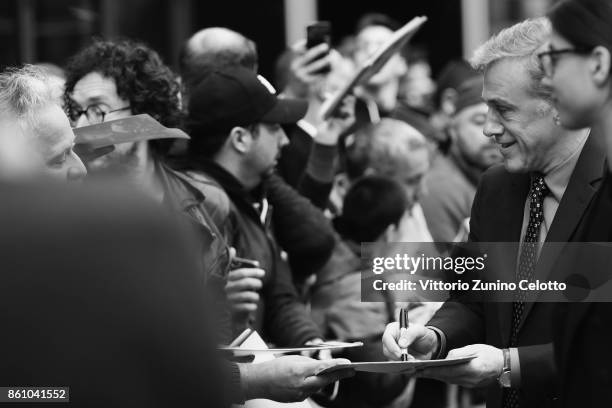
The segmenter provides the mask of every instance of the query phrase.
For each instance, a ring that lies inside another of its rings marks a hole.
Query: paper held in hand
[[[352,93],[355,87],[367,81],[384,66],[387,61],[406,44],[409,40],[428,19],[424,16],[420,16],[414,18],[409,22],[395,32],[389,40],[379,48],[379,50],[360,67],[348,83],[337,92],[325,101],[321,109],[321,116],[326,119],[333,115],[340,105],[343,99],[348,95]]]
[[[75,144],[86,144],[93,148],[98,148],[123,143],[157,139],[189,139],[188,135],[180,129],[172,128],[166,128],[148,114],[140,114],[98,124],[76,128],[73,129],[75,136]]]
[[[257,348],[250,348],[241,346],[237,347],[220,347],[220,350],[233,352],[231,353],[237,357],[263,353],[276,354],[295,353],[297,352],[308,351],[331,350],[344,348],[359,347],[363,346],[363,342],[352,342],[328,341],[316,345],[290,348],[269,348],[265,349]]]
[[[471,355],[458,358],[441,359],[433,360],[390,361],[378,362],[354,362],[346,364],[341,364],[327,368],[317,373],[319,375],[346,368],[352,368],[356,371],[379,373],[406,373],[430,367],[450,366],[467,362],[475,358],[477,355]]]

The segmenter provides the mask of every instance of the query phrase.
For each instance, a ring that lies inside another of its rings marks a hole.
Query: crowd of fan
[[[81,180],[83,186],[117,180],[178,216],[190,235],[200,297],[205,298],[213,344],[228,344],[246,328],[255,328],[267,343],[279,346],[299,346],[331,339],[365,342],[364,347],[338,355],[356,361],[383,360],[381,337],[387,323],[395,320],[397,300],[387,297],[379,303],[360,302],[361,242],[450,242],[464,239],[480,173],[503,159],[493,141],[482,134],[488,108],[482,101],[482,76],[463,60],[451,61],[433,83],[426,62],[396,53],[379,71],[344,100],[338,113],[326,120],[320,114],[322,103],[354,74],[356,69],[391,37],[398,24],[383,15],[367,15],[359,22],[355,35],[334,50],[324,43],[308,50],[302,42],[279,56],[273,86],[258,74],[258,44],[227,28],[205,28],[189,38],[181,49],[179,72],[173,72],[152,48],[132,40],[95,40],[74,55],[58,75],[38,66],[11,67],[0,74],[0,179],[7,184]],[[319,360],[304,356],[283,357],[261,365],[220,361],[227,390],[221,398],[235,403],[260,396],[285,401],[301,399],[330,383],[355,373],[341,370],[326,376],[311,376],[323,367],[344,361],[319,352]],[[321,405],[338,407],[377,406],[411,400],[415,406],[445,406],[448,397],[443,383],[421,381],[415,385],[408,377],[380,374],[358,374],[342,381],[336,396],[326,388],[313,395]],[[105,122],[146,113],[165,126],[182,128],[191,137],[188,142],[164,139],[126,143],[96,149],[82,144],[75,147],[73,128]],[[440,305],[412,303],[416,318],[424,324]],[[180,262],[165,271],[171,276],[185,274]]]

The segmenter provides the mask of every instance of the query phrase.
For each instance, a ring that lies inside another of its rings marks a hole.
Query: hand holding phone
[[[309,25],[306,29],[307,33],[306,34],[307,39],[306,44],[306,48],[308,51],[316,47],[321,44],[327,44],[327,51],[318,55],[314,61],[328,57],[331,44],[331,24],[327,21],[320,21]],[[329,64],[325,64],[324,66],[311,73],[316,74],[322,74],[327,73],[331,70],[331,66]]]

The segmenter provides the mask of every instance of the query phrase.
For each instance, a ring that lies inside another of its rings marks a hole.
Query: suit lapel
[[[500,249],[502,253],[502,265],[512,265],[510,271],[515,271],[517,262],[518,251],[518,245],[522,228],[525,202],[529,191],[530,181],[530,176],[527,174],[515,174],[502,195],[502,201],[499,210],[494,216],[500,218],[495,224],[498,228],[495,233],[496,238],[494,241],[498,242],[517,243],[516,247],[511,248],[517,250],[512,250],[506,245],[502,245]],[[501,302],[497,304],[500,333],[503,346],[508,343],[511,329],[512,309],[512,302]]]
[[[587,209],[599,187],[604,173],[605,155],[598,149],[594,139],[596,136],[591,135],[585,143],[558,208],[546,238],[546,243],[559,243],[551,245],[545,245],[542,249],[534,274],[534,279],[547,280],[551,278],[551,271],[554,275],[553,268],[564,246],[562,243],[569,242],[576,239],[575,231],[584,218]],[[528,295],[519,328],[523,325],[539,293],[534,291]]]

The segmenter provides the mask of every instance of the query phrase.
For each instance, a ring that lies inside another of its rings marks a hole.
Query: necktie
[[[522,242],[517,277],[518,281],[525,279],[530,280],[533,276],[538,256],[539,233],[541,225],[544,219],[543,202],[549,190],[545,183],[542,175],[535,175],[532,179],[530,191],[530,200],[529,219],[524,238]],[[526,291],[518,291],[513,302],[512,321],[512,327],[510,341],[510,347],[517,346],[519,328],[524,309],[524,302],[526,295]],[[519,408],[517,389],[508,389],[505,395],[503,408]]]

